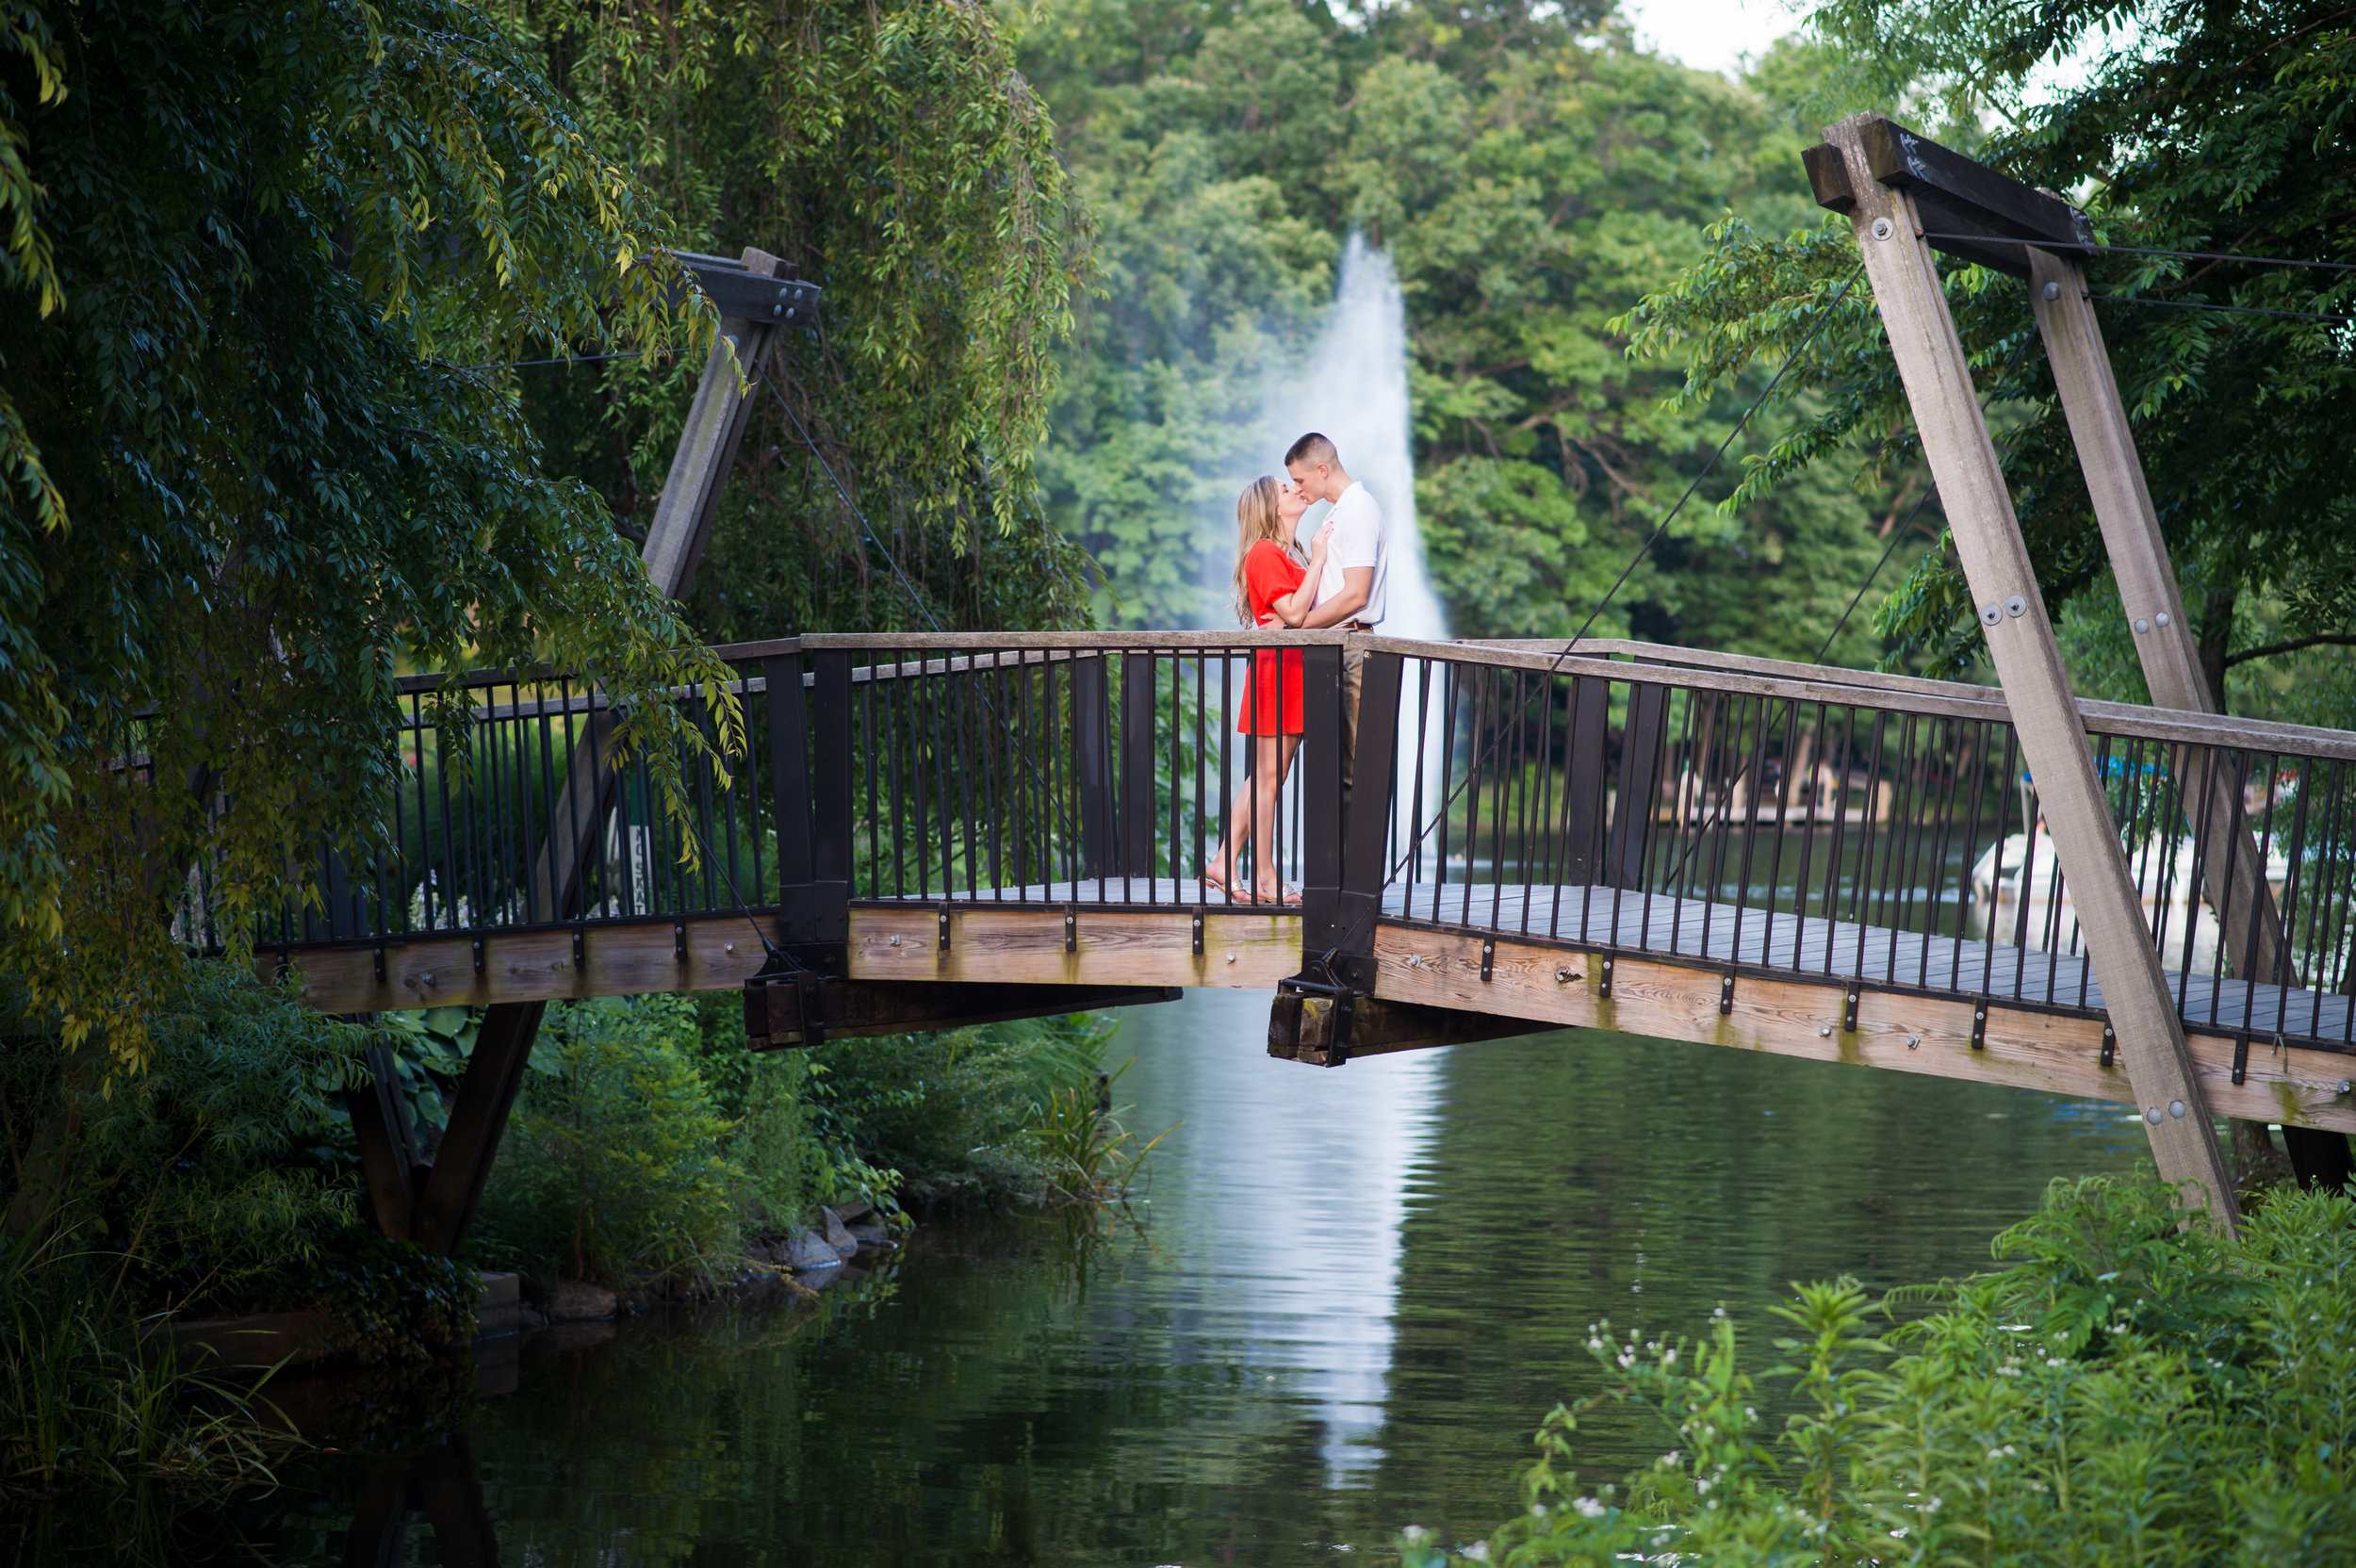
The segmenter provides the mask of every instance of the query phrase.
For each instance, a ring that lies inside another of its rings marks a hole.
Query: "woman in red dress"
[[[1271,848],[1279,790],[1299,748],[1304,728],[1302,662],[1299,649],[1255,650],[1247,678],[1238,732],[1255,738],[1252,775],[1234,798],[1227,833],[1204,876],[1210,885],[1227,890],[1234,881],[1235,858],[1248,841],[1259,845],[1253,897],[1273,901],[1284,899]],[[1265,476],[1253,482],[1237,498],[1238,559],[1235,574],[1235,601],[1239,619],[1253,627],[1299,627],[1310,612],[1332,530],[1319,530],[1305,567],[1294,553],[1293,533],[1309,502],[1298,488]]]

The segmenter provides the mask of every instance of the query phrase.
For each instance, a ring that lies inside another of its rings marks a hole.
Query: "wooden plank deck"
[[[1607,886],[1453,883],[1395,884],[1384,891],[1385,920],[1651,955],[1714,965],[1733,964],[1788,971],[1796,978],[1839,981],[2099,1012],[2106,1010],[2100,985],[2085,955],[2018,948],[2004,943],[1740,906],[1731,902],[1644,893]],[[2168,986],[2188,1028],[2348,1045],[2356,1040],[2356,997],[2168,969]],[[1091,926],[1105,917],[1086,915],[1092,906],[1187,914],[1199,906],[1215,915],[1285,917],[1293,908],[1234,898],[1195,879],[1115,877],[965,890],[906,902],[959,908],[1055,911],[1075,905]],[[1241,975],[1190,981],[1155,972],[1140,984],[1249,984]],[[1901,912],[1921,919],[1921,905]]]

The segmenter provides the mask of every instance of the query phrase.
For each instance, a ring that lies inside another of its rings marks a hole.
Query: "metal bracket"
[[[789,988],[794,991],[792,1019],[801,1037],[800,1045],[805,1048],[825,1044],[826,1028],[824,1006],[824,977],[812,971],[803,970],[752,977],[744,983],[747,1048],[758,1051],[775,1049],[773,1006],[776,988]]]
[[[381,942],[373,946],[373,970],[375,983],[381,986],[386,983],[387,975],[387,954],[385,945]]]
[[[1986,1050],[1986,1029],[1988,1013],[1988,1003],[1983,998],[1974,1002],[1974,1017],[1971,1039],[1971,1048],[1975,1051]]]
[[[2246,1083],[2250,1035],[2244,1033],[2236,1036],[2230,1081],[2235,1086],[2241,1086]]]
[[[1717,1009],[1723,1015],[1730,1015],[1733,1009],[1736,980],[1735,972],[1730,969],[1722,975],[1721,993]]]
[[[673,929],[675,961],[683,964],[688,961],[688,948],[685,923],[675,921]]]
[[[485,943],[483,936],[477,935],[470,939],[470,946],[473,972],[479,976],[484,973],[486,963]]]
[[[2116,1064],[2116,1032],[2106,1014],[2103,1020],[2100,1057],[2100,1065],[2104,1069],[2112,1069]]]
[[[570,936],[572,962],[577,971],[585,969],[586,959],[586,931],[584,926],[576,925],[572,928]]]
[[[1077,949],[1076,927],[1076,906],[1068,906],[1064,913],[1064,951],[1068,954],[1075,954]]]
[[[1858,1026],[1858,1012],[1861,994],[1860,987],[1851,986],[1845,991],[1841,1029],[1845,1033],[1855,1034]]]
[[[1205,933],[1205,910],[1199,906],[1191,912],[1191,950],[1194,956],[1201,956],[1204,954]]]
[[[1601,956],[1600,962],[1598,994],[1600,999],[1610,1001],[1612,996],[1614,956],[1607,953]]]
[[[1492,981],[1497,943],[1495,936],[1484,938],[1481,946],[1481,954],[1480,971],[1480,977],[1482,983],[1486,984]]]
[[[1280,1004],[1291,999],[1323,999],[1331,1004],[1323,1067],[1344,1066],[1349,1059],[1356,999],[1366,992],[1350,982],[1358,976],[1351,956],[1330,950],[1305,960],[1302,972],[1278,982],[1277,991]],[[1294,1030],[1298,1034],[1298,1019],[1302,1016],[1296,1000]]]
[[[945,906],[937,911],[937,936],[938,949],[942,952],[949,951],[951,944],[951,911]]]

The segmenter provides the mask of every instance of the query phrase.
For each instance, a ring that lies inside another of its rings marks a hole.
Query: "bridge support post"
[[[2026,246],[2032,303],[2153,706],[2195,712],[2223,712],[2223,693],[2211,689],[2184,608],[2080,261],[2070,255]],[[2216,752],[2180,746],[2173,761],[2208,898],[2236,976],[2288,986],[2299,984],[2283,940],[2282,923],[2246,812],[2241,808],[2239,782]],[[2344,1135],[2285,1126],[2285,1142],[2302,1182],[2334,1157],[2340,1167],[2348,1162]],[[2235,1122],[2236,1153],[2273,1152],[2263,1124]]]
[[[1074,875],[1083,882],[1107,875],[1117,858],[1107,838],[1113,819],[1107,659],[1102,655],[1090,655],[1072,662],[1070,691],[1072,716],[1073,773],[1078,803],[1079,847]]]
[[[1121,702],[1120,725],[1120,825],[1113,864],[1106,869],[1107,876],[1152,878],[1153,874],[1156,755],[1154,726],[1156,711],[1155,659],[1151,653],[1132,651],[1121,655]]]
[[[1869,132],[1886,139],[1893,130],[1877,115],[1857,115],[1825,129],[1824,139],[1840,155],[1855,233],[1933,475],[1939,485],[1995,667],[2069,886],[2163,1179],[2195,1184],[2207,1210],[2230,1232],[2239,1217],[2233,1188],[2156,951],[2141,920],[2140,904],[2094,764],[1995,452],[1911,193],[1881,183],[1865,143]]]
[[[1398,653],[1369,652],[1364,666],[1350,773],[1343,766],[1343,648],[1316,645],[1303,650],[1305,732],[1301,751],[1303,803],[1302,967],[1300,973],[1280,983],[1268,1027],[1270,1054],[1339,1067],[1349,1059],[1357,1011],[1368,1005],[1375,980],[1373,944],[1384,882],[1398,767],[1398,729],[1404,661]],[[1421,1038],[1433,1032],[1407,1026],[1404,1033]]]

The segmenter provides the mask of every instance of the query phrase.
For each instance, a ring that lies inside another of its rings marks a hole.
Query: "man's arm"
[[[1374,566],[1344,567],[1342,588],[1334,596],[1313,609],[1301,624],[1303,629],[1329,628],[1353,618],[1369,599],[1374,575]]]

